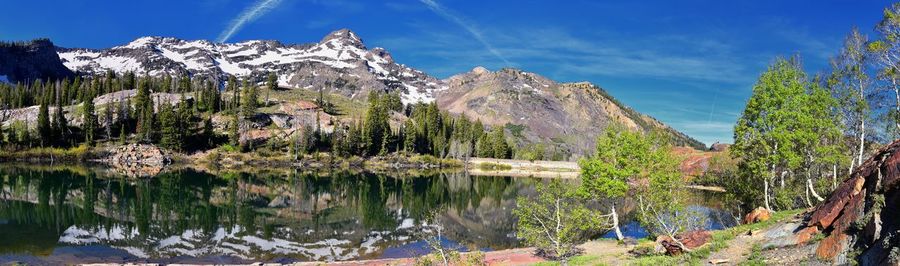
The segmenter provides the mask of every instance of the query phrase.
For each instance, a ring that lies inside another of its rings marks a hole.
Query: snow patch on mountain
[[[332,84],[338,84],[349,88],[345,94],[349,95],[358,94],[352,90],[373,91],[400,91],[405,103],[434,101],[433,91],[440,88],[440,81],[422,72],[394,62],[389,53],[381,48],[367,49],[360,38],[354,33],[346,29],[333,32],[317,43],[300,45],[285,45],[279,42],[255,40],[236,43],[215,43],[204,40],[187,40],[159,37],[142,37],[124,45],[101,50],[83,49],[58,49],[58,54],[67,68],[83,74],[102,74],[108,71],[122,73],[131,71],[139,75],[173,75],[198,75],[210,77],[223,83],[229,75],[261,84],[268,73],[273,72],[278,76],[280,86],[293,88],[338,89]]]

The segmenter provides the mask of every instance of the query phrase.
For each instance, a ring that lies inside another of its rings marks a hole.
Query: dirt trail
[[[729,241],[727,248],[714,252],[710,255],[705,263],[708,265],[737,265],[746,260],[750,254],[754,245],[760,243],[765,239],[762,233],[757,232],[751,235],[742,234]]]

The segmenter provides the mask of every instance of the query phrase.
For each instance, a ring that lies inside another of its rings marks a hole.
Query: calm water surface
[[[420,237],[436,223],[444,227],[441,239],[445,245],[465,250],[495,250],[517,247],[514,218],[511,213],[518,195],[531,195],[537,178],[479,177],[460,174],[441,174],[403,177],[343,171],[312,173],[298,170],[261,174],[229,173],[210,174],[189,170],[179,170],[140,180],[124,178],[109,169],[75,166],[0,165],[0,263],[14,261],[36,264],[110,262],[211,263],[321,261],[408,257],[429,252]],[[703,203],[694,206],[708,211],[711,229],[730,225],[716,206]],[[646,233],[634,222],[625,227],[626,234],[639,237]],[[431,225],[425,222],[427,217],[433,217]]]

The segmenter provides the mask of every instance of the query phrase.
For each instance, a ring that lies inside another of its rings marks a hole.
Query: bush
[[[510,165],[497,163],[487,162],[483,162],[478,165],[479,170],[480,169],[486,171],[500,171],[511,170],[512,168]]]
[[[576,196],[576,186],[555,179],[546,184],[540,184],[536,185],[537,195],[534,199],[521,195],[517,200],[517,207],[513,212],[518,218],[518,228],[517,237],[523,239],[526,244],[536,248],[540,256],[550,259],[564,261],[580,252],[577,245],[585,241],[592,233],[596,233],[601,228],[605,228],[608,220],[601,214],[585,206],[585,202]],[[552,224],[558,226],[543,226],[547,224]]]

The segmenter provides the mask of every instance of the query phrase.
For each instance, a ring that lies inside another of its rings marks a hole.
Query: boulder
[[[655,252],[662,253],[672,256],[677,256],[685,252],[685,248],[692,250],[701,247],[706,244],[712,239],[711,234],[707,231],[697,230],[699,231],[692,231],[683,233],[675,236],[678,241],[676,241],[671,237],[664,235],[657,236]]]
[[[655,252],[659,254],[660,253],[665,254],[671,256],[676,256],[680,255],[685,251],[670,237],[665,235],[661,235],[656,237],[656,245]]]
[[[114,165],[128,165],[132,164],[151,165],[165,165],[171,162],[171,156],[154,145],[142,144],[129,144],[121,146],[112,150],[106,160]]]
[[[165,165],[171,163],[171,156],[164,151],[153,145],[141,144],[128,144],[112,149],[103,161],[112,166],[121,174],[130,177],[141,177],[154,176],[160,173]]]
[[[769,220],[771,216],[771,212],[768,210],[762,207],[758,207],[746,215],[743,220],[743,224],[750,224],[754,223],[767,221]]]
[[[709,231],[698,230],[696,231],[692,231],[681,234],[676,236],[682,243],[686,247],[690,249],[695,249],[700,247],[704,245],[710,241],[712,237]]]

